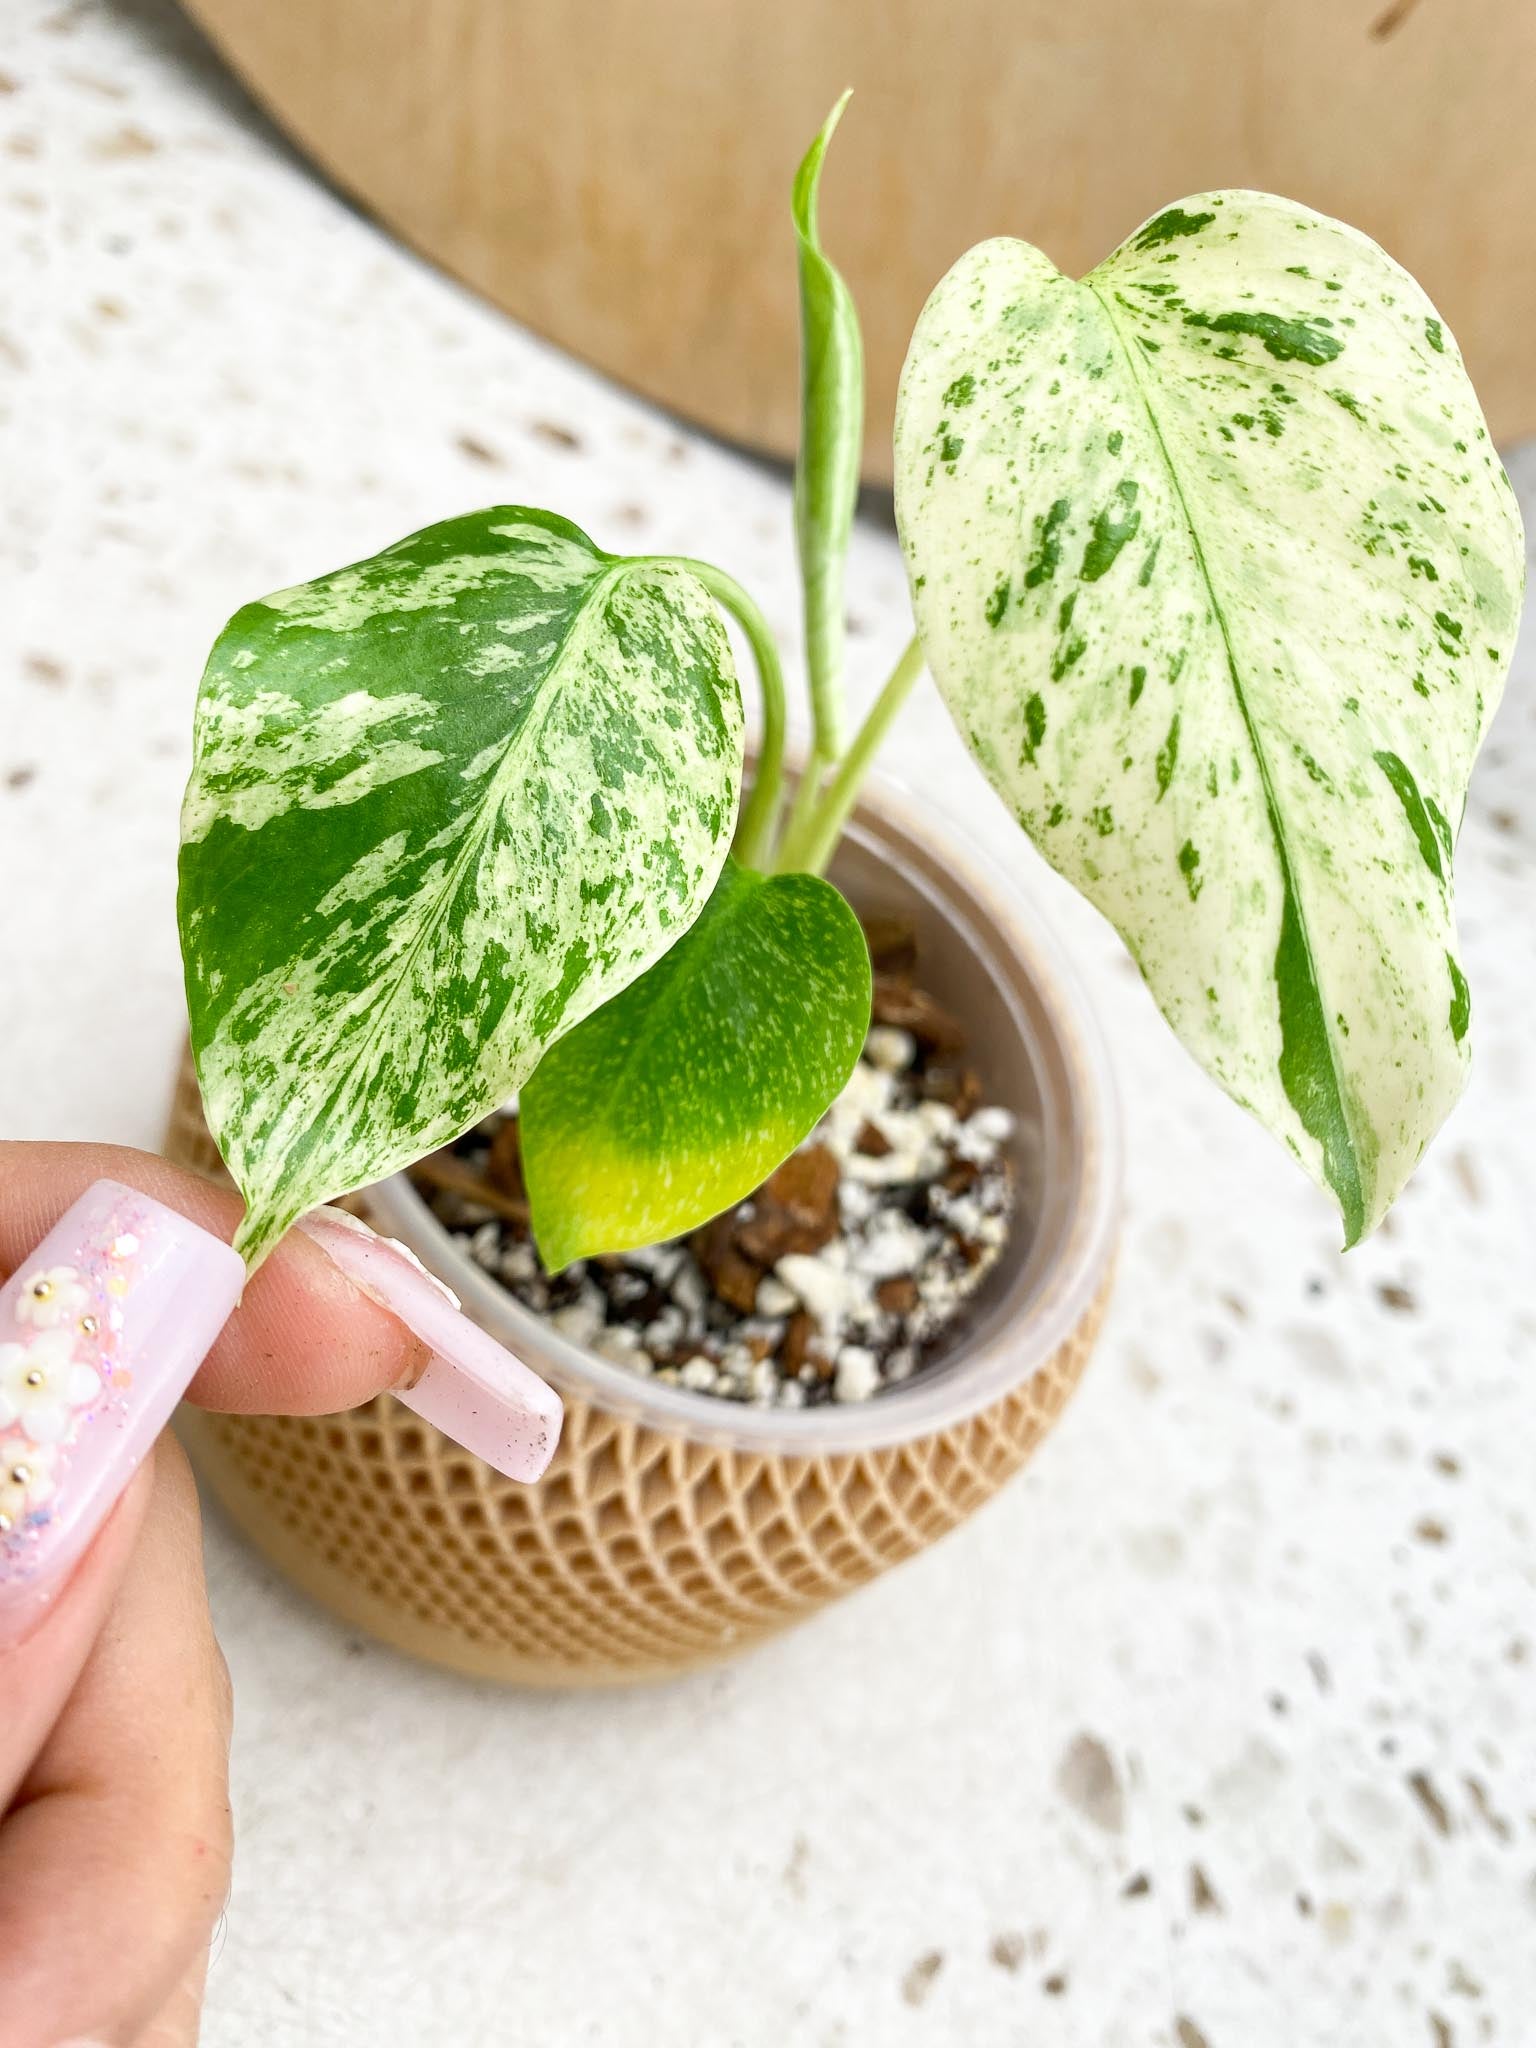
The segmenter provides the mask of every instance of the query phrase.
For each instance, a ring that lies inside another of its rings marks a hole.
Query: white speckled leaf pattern
[[[1418,285],[1365,236],[1262,193],[1218,192],[1185,201],[1146,224],[1081,283],[1065,278],[1032,246],[1002,239],[972,249],[942,281],[922,314],[903,375],[897,422],[897,510],[923,646],[953,715],[989,777],[1044,854],[1116,924],[1178,1036],[1225,1089],[1277,1132],[1338,1202],[1350,1243],[1378,1223],[1464,1085],[1469,1002],[1451,918],[1451,852],[1472,761],[1501,693],[1524,586],[1520,518],[1453,340]]]
[[[629,982],[682,935],[707,900],[728,850],[740,788],[743,716],[727,640],[707,592],[673,564],[608,557],[564,519],[502,506],[426,529],[365,562],[242,609],[218,639],[203,680],[183,823],[179,909],[194,1053],[211,1129],[249,1205],[238,1244],[253,1265],[305,1209],[395,1170],[461,1131],[523,1083],[548,1044]]]

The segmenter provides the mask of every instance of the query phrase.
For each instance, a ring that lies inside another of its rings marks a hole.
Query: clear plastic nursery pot
[[[1118,1220],[1118,1125],[1104,1049],[1071,975],[1021,896],[902,790],[876,783],[859,806],[831,872],[860,913],[902,912],[917,924],[922,982],[966,1022],[988,1098],[1015,1111],[1021,1208],[1014,1241],[973,1302],[947,1357],[869,1402],[799,1411],[755,1408],[641,1378],[561,1337],[467,1258],[403,1175],[368,1190],[363,1206],[374,1226],[404,1241],[458,1293],[467,1312],[556,1386],[567,1404],[563,1439],[547,1475],[531,1488],[506,1480],[387,1396],[347,1414],[304,1418],[215,1417],[184,1409],[181,1428],[205,1482],[257,1547],[329,1608],[392,1645],[470,1674],[524,1684],[589,1687],[660,1676],[724,1656],[797,1620],[919,1550],[972,1513],[1016,1472],[1057,1418],[1088,1361],[1109,1291]],[[217,1166],[188,1070],[171,1136],[172,1153],[202,1167]]]

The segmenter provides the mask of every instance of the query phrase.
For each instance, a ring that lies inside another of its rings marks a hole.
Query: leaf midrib
[[[1234,651],[1225,605],[1215,585],[1201,536],[1145,381],[1107,301],[1089,276],[1081,281],[1098,303],[1119,350],[1158,447],[1190,539],[1194,556],[1220,631],[1229,678],[1260,780],[1284,888],[1292,901],[1314,987],[1318,990],[1323,1036],[1334,1087],[1351,1150],[1362,1197],[1364,1193],[1363,1161],[1327,1012],[1305,909],[1276,799],[1269,764],[1247,703]]]

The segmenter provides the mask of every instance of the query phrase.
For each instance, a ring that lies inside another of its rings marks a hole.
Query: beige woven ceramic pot
[[[1103,1048],[1060,956],[1018,895],[910,799],[886,786],[863,803],[832,871],[861,913],[904,912],[917,922],[923,981],[967,1021],[988,1097],[1015,1110],[1023,1133],[1016,1160],[1029,1228],[982,1289],[948,1359],[867,1404],[795,1411],[755,1409],[642,1379],[570,1343],[530,1314],[461,1253],[403,1176],[368,1191],[365,1211],[450,1283],[472,1316],[559,1388],[567,1407],[562,1441],[546,1477],[530,1488],[506,1480],[387,1396],[351,1413],[317,1418],[214,1417],[183,1410],[182,1431],[205,1482],[259,1549],[332,1610],[395,1646],[465,1672],[523,1684],[588,1686],[655,1677],[725,1655],[804,1616],[922,1548],[973,1512],[1017,1471],[1060,1413],[1088,1360],[1109,1288],[1118,1204],[1118,1132]],[[173,1155],[206,1168],[217,1166],[187,1074],[170,1138]]]

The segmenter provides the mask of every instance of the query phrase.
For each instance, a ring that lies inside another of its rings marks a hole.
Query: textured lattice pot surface
[[[399,1647],[466,1671],[531,1684],[599,1684],[657,1675],[730,1653],[856,1587],[954,1527],[1017,1470],[1060,1412],[1087,1360],[1098,1322],[1097,1307],[1074,1336],[1015,1393],[951,1430],[862,1455],[798,1458],[692,1443],[574,1401],[550,1472],[532,1488],[505,1480],[387,1396],[349,1414],[316,1418],[183,1416],[183,1429],[201,1471],[235,1521],[291,1576],[335,1611]]]
[[[961,845],[898,799],[866,803],[833,872],[862,911],[901,911],[916,919],[925,975],[968,1020],[990,1098],[1008,1102],[1039,1141],[1019,1163],[1028,1227],[941,1365],[857,1409],[767,1413],[643,1381],[564,1342],[471,1264],[403,1180],[369,1191],[363,1213],[406,1241],[458,1291],[472,1315],[559,1387],[567,1407],[562,1439],[548,1473],[533,1487],[508,1481],[386,1395],[351,1413],[320,1417],[218,1417],[185,1409],[179,1426],[204,1480],[255,1545],[332,1610],[398,1647],[467,1672],[528,1684],[595,1685],[652,1677],[723,1656],[808,1614],[922,1548],[972,1513],[1018,1470],[1061,1412],[1089,1357],[1108,1292],[1117,1176],[1113,1113],[1097,1044],[1047,939]],[[187,1066],[167,1139],[171,1155],[206,1172],[220,1170]]]

